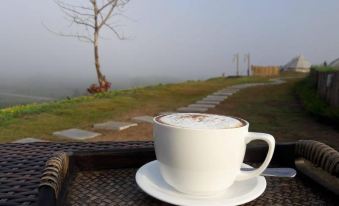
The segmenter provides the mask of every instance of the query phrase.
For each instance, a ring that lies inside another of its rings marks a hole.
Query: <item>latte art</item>
[[[238,119],[226,116],[209,114],[189,113],[176,113],[174,114],[157,117],[155,121],[172,126],[184,128],[197,129],[222,129],[242,127],[244,124],[239,120]]]

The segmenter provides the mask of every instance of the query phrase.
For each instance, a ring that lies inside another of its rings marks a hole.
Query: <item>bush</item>
[[[321,72],[329,72],[336,71],[339,69],[327,66],[313,66],[311,69]]]
[[[327,123],[332,124],[339,128],[339,108],[336,108],[330,107],[330,105],[317,94],[316,87],[314,83],[312,82],[310,77],[308,77],[296,84],[296,93],[299,99],[303,105],[306,111],[318,118],[318,119],[322,121],[326,121]]]

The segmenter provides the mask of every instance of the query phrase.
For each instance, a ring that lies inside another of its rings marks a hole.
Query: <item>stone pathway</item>
[[[206,100],[200,100],[195,103],[197,104],[203,104],[214,105],[218,105],[221,101]]]
[[[153,124],[153,118],[155,117],[149,116],[145,115],[147,116],[140,116],[132,118],[133,123],[134,122],[141,123],[148,123]]]
[[[73,129],[69,129],[61,131],[54,132],[53,135],[58,137],[74,139],[75,140],[81,140],[90,139],[102,135],[99,133],[93,132],[79,129],[75,128],[71,128]]]
[[[191,107],[180,107],[182,108],[178,108],[177,111],[180,112],[184,112],[184,113],[186,112],[191,113],[189,112],[196,113],[201,112],[205,112],[209,109],[207,108]]]
[[[192,107],[195,108],[193,107],[202,108],[213,108],[217,105],[213,104],[200,104],[194,103],[196,104],[192,104],[188,105],[188,107]]]
[[[234,94],[235,93],[237,92],[216,92],[211,95],[216,96],[230,96]]]
[[[27,143],[42,142],[48,142],[48,141],[40,139],[35,138],[31,138],[31,137],[29,138],[25,138],[14,141],[11,143]]]
[[[112,121],[108,121],[108,122],[94,124],[93,127],[95,129],[103,130],[107,130],[120,131],[131,127],[139,125],[137,123],[123,122]]]
[[[206,97],[202,99],[204,100],[208,100],[206,101],[210,100],[215,101],[213,100],[219,101],[223,101],[228,98],[226,97],[228,96],[219,96],[213,95],[209,95]]]
[[[250,87],[268,85],[274,85],[281,84],[285,83],[285,81],[280,79],[271,79],[269,83],[251,83],[236,85],[222,89],[213,93],[198,101],[185,107],[181,107],[177,109],[177,112],[193,112],[191,113],[200,112],[206,112],[209,110],[208,109],[216,107],[219,104],[228,98],[242,89]]]

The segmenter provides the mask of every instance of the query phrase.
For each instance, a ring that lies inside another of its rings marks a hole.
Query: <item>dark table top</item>
[[[57,151],[71,152],[80,151],[103,150],[126,148],[132,148],[153,147],[153,142],[105,142],[85,143],[81,142],[71,143],[43,143],[37,143],[17,144],[13,143],[5,144],[0,144],[0,205],[4,205],[8,206],[13,205],[36,205],[38,198],[38,189],[43,169],[47,160]]]
[[[68,197],[65,204],[69,206],[74,205],[135,205],[144,206],[169,205],[146,194],[138,187],[135,181],[135,174],[138,168],[130,168],[128,169],[117,169],[93,171],[83,171],[79,172],[75,175],[74,180],[69,187]],[[244,205],[247,206],[258,206],[279,205],[283,206],[288,205],[336,205],[336,201],[332,195],[327,193],[316,185],[300,177],[294,178],[286,178],[266,177],[267,187],[264,193],[258,198]]]
[[[149,148],[153,147],[153,142],[100,142],[90,143],[79,142],[75,143],[56,143],[0,144],[0,205],[36,205],[38,200],[38,188],[40,183],[40,179],[46,162],[55,152],[62,151],[66,152],[93,151],[130,148]],[[68,205],[101,205],[165,205],[165,204],[143,193],[136,185],[134,178],[136,168],[123,169],[92,171],[80,171],[75,174],[74,181],[71,183],[67,200]],[[254,201],[246,205],[336,205],[338,198],[325,191],[319,186],[303,176],[298,176],[294,179],[278,178],[267,178],[267,188],[263,195]],[[98,192],[98,188],[107,188],[102,192]],[[116,187],[112,187],[111,182],[115,181]],[[101,181],[104,179],[111,179],[112,181]]]

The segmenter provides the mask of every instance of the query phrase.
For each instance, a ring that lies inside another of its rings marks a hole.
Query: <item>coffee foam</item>
[[[157,119],[158,122],[172,126],[185,128],[198,129],[220,129],[235,128],[240,127],[244,125],[241,121],[235,118],[225,116],[209,114],[189,113],[178,113],[174,114],[161,116]]]

